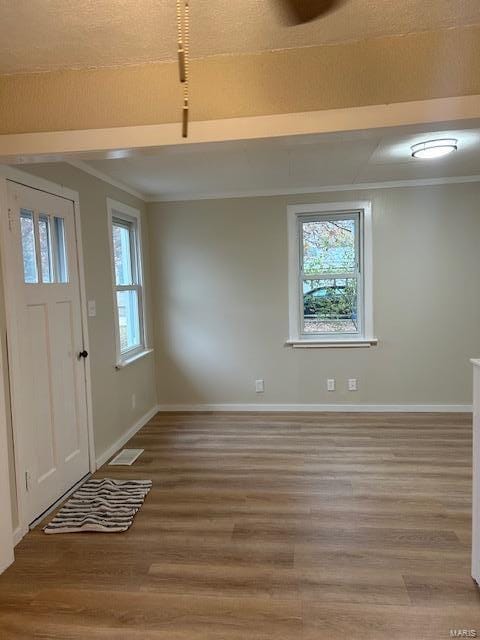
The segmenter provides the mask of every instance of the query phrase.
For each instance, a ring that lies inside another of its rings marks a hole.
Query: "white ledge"
[[[476,366],[480,367],[480,359],[471,359],[470,362],[475,366]]]
[[[149,349],[146,349],[133,355],[132,356],[121,361],[116,363],[115,368],[118,369],[122,369],[131,364],[154,352],[152,348]]]
[[[378,344],[378,338],[372,338],[370,339],[324,340],[305,339],[291,340],[287,340],[285,344],[286,346],[290,346],[294,348],[367,348]]]

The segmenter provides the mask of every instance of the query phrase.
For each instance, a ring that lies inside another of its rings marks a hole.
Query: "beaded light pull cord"
[[[182,114],[182,137],[186,138],[188,135],[189,111],[189,95],[188,91],[189,87],[189,0],[176,0],[177,16],[178,42],[178,52],[179,74],[180,81],[184,86],[184,94]]]

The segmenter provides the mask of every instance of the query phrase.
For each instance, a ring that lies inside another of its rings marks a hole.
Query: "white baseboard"
[[[406,404],[398,405],[363,404],[240,404],[183,404],[161,405],[157,407],[157,412],[208,412],[212,411],[219,412],[387,412],[413,412],[472,413],[472,405],[435,404],[415,405]]]
[[[110,459],[113,455],[119,451],[127,441],[135,435],[159,410],[157,406],[155,406],[145,414],[129,429],[105,451],[101,455],[96,458],[96,463],[97,469]]]
[[[23,529],[21,528],[23,527],[19,526],[13,530],[13,543],[15,547],[20,541],[21,541],[28,531],[28,528]]]

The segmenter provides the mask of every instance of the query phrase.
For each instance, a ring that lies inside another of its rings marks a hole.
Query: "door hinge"
[[[25,488],[27,492],[29,492],[31,484],[31,477],[29,472],[27,470],[25,473]]]
[[[14,219],[13,212],[11,208],[9,208],[8,211],[8,217],[9,231],[12,231],[13,229],[13,225]]]

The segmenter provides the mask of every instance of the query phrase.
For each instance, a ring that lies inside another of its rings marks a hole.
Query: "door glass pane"
[[[118,314],[121,354],[129,351],[141,345],[140,334],[139,308],[138,299],[138,295],[136,290],[125,290],[121,291],[117,291],[117,298]]]
[[[303,283],[304,333],[358,333],[357,302],[357,283],[355,278],[333,279],[305,279]]]
[[[59,217],[54,217],[54,237],[55,249],[56,271],[56,281],[60,283],[68,283],[68,267],[66,246],[65,233],[65,228],[64,219]]]
[[[48,215],[40,215],[39,220],[39,236],[40,252],[42,275],[42,283],[53,283],[53,274],[51,254],[50,227],[50,220]]]
[[[119,223],[114,221],[113,226],[113,245],[115,269],[115,273],[116,285],[130,285],[134,283],[133,279],[131,241],[132,227],[126,223]]]
[[[356,270],[356,241],[355,237],[356,229],[355,219],[340,220],[321,220],[302,223],[303,259],[303,268],[305,275],[350,273]]]
[[[20,216],[20,221],[22,248],[23,255],[24,275],[24,283],[38,283],[38,276],[36,256],[35,238],[34,229],[34,219],[33,212],[22,208]]]

